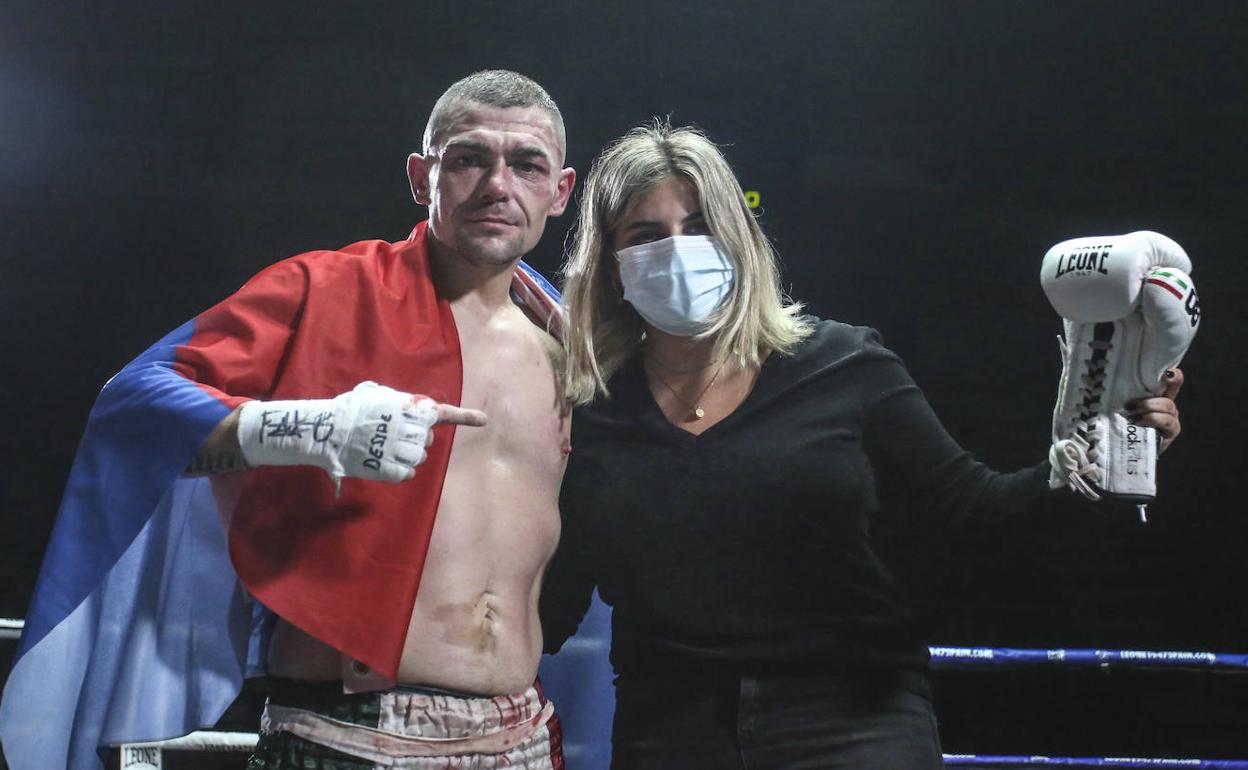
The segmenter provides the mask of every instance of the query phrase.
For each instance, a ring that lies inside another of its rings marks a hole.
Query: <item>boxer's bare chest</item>
[[[556,495],[569,448],[569,419],[563,407],[558,379],[561,375],[557,344],[515,309],[487,320],[456,314],[463,365],[462,405],[484,411],[490,422],[482,428],[461,427],[457,430],[448,476],[457,475],[467,467],[476,470],[480,481],[489,477],[523,475],[512,480],[523,484],[528,492],[541,497]]]
[[[457,430],[399,672],[401,681],[420,682],[479,693],[509,692],[528,685],[535,674],[542,641],[536,614],[540,579],[559,537],[558,495],[568,448],[569,420],[562,407],[552,354],[536,328],[518,311],[477,324],[477,318],[456,316],[464,369],[461,405],[486,412],[488,423],[480,427],[460,426]]]
[[[463,364],[462,405],[486,412],[487,426],[458,426],[399,671],[399,680],[480,693],[511,692],[529,685],[534,675],[542,643],[535,608],[540,578],[559,537],[558,495],[569,448],[570,417],[565,412],[556,376],[561,374],[558,346],[515,309],[483,319],[470,313],[455,315]],[[298,678],[333,678],[342,668],[334,651],[286,627],[286,644],[277,651],[275,673]]]

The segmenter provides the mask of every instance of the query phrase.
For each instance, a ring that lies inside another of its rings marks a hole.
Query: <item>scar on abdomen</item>
[[[458,603],[442,605],[432,610],[431,615],[443,628],[443,640],[448,644],[456,647],[469,648],[481,653],[493,652],[497,645],[497,624],[499,609],[495,601],[495,595],[485,590],[474,603]]]

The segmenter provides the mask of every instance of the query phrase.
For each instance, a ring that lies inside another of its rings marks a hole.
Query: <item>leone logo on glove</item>
[[[1056,261],[1056,270],[1055,279],[1072,272],[1077,272],[1095,271],[1102,274],[1108,274],[1105,263],[1110,254],[1111,244],[1082,247],[1069,254],[1059,255]]]
[[[1191,261],[1179,245],[1162,234],[1142,231],[1115,237],[1078,238],[1057,244],[1046,253],[1041,270],[1041,283],[1050,302],[1063,319],[1064,335],[1059,340],[1063,366],[1053,424],[1050,486],[1067,486],[1093,500],[1106,496],[1143,505],[1156,495],[1155,467],[1161,437],[1154,428],[1133,423],[1125,405],[1134,399],[1159,395],[1164,391],[1163,374],[1179,363],[1193,339],[1201,319],[1199,300],[1190,276]]]

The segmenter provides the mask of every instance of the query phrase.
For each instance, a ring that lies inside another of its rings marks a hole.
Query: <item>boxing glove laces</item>
[[[1144,521],[1146,505],[1156,497],[1155,471],[1161,436],[1154,428],[1136,424],[1128,417],[1126,404],[1136,398],[1161,395],[1165,371],[1180,362],[1200,324],[1200,303],[1191,277],[1191,261],[1176,241],[1155,232],[1141,231],[1119,236],[1077,238],[1054,245],[1044,256],[1040,280],[1048,299],[1063,320],[1064,337],[1057,338],[1063,365],[1053,420],[1050,487],[1067,486],[1093,501],[1106,497],[1136,504]]]

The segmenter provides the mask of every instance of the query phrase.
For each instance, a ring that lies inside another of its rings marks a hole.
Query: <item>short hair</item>
[[[586,404],[599,394],[609,396],[607,382],[639,349],[645,335],[641,317],[624,299],[611,239],[622,217],[662,180],[676,177],[693,185],[709,229],[735,268],[734,286],[697,337],[717,336],[715,357],[733,357],[740,366],[758,365],[769,353],[788,354],[812,332],[811,319],[800,315],[802,306],[789,300],[781,290],[777,255],[747,206],[742,189],[720,149],[698,129],[690,127],[673,128],[666,120],[659,119],[633,129],[605,149],[591,167],[580,204],[573,242],[563,268],[565,278],[564,299],[569,309],[566,398],[574,405]]]
[[[466,102],[501,108],[540,106],[550,116],[561,160],[566,156],[566,140],[563,120],[558,106],[546,90],[534,80],[515,72],[506,70],[482,70],[474,73],[452,84],[439,98],[432,109],[423,138],[423,149],[426,154],[435,146],[441,135],[454,120],[461,105]]]

